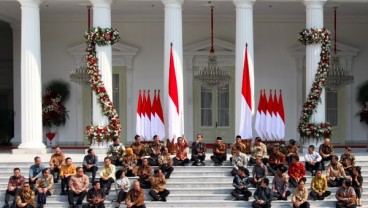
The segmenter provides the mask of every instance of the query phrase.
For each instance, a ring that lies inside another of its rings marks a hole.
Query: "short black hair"
[[[301,181],[302,182],[306,183],[306,180],[308,180],[304,177],[302,177],[298,182],[299,185]]]
[[[154,139],[158,138],[158,135],[154,135],[153,138]]]
[[[76,168],[76,171],[80,170],[78,169],[83,169],[83,167],[79,166]]]
[[[136,140],[141,137],[139,136],[141,135],[135,135],[134,139],[135,137],[135,141]]]
[[[263,182],[268,186],[269,184],[269,179],[268,178],[264,178],[260,181]]]
[[[110,160],[111,162],[111,158],[108,156],[107,155],[104,159],[104,162],[106,160]]]
[[[257,142],[261,142],[262,141],[260,137],[256,137],[255,140]]]
[[[292,159],[294,159],[298,161],[300,160],[299,156],[298,155],[294,155],[293,157],[292,155]]]
[[[338,159],[339,159],[337,155],[333,155],[331,159],[331,160],[334,159],[338,161]]]
[[[217,137],[216,140],[222,140],[222,138],[221,137]]]
[[[350,187],[351,186],[351,182],[350,179],[344,179],[344,181],[343,181],[347,187]]]
[[[310,148],[314,150],[315,148],[315,146],[313,145],[309,145],[309,149]]]
[[[71,160],[70,156],[69,158],[68,156],[65,160],[66,162],[70,159]]]
[[[13,169],[13,171],[14,173],[17,169],[20,173],[20,168],[17,167]]]
[[[238,171],[241,171],[245,173],[245,167],[241,166],[238,168]]]
[[[289,142],[290,144],[295,145],[296,143],[297,142],[293,139],[290,139]]]
[[[241,136],[239,135],[237,135],[236,138],[240,138],[241,140]]]
[[[41,157],[37,156],[34,158],[34,162],[35,161]]]
[[[45,168],[42,170],[42,174],[45,174],[48,170],[49,172],[49,168]]]
[[[89,148],[87,151],[88,155],[89,154],[94,150],[91,148]]]
[[[97,181],[93,181],[92,184],[94,186],[99,183],[101,182]]]
[[[154,170],[154,175],[155,175],[161,170],[157,168],[155,169]]]
[[[112,139],[114,143],[116,141],[118,140],[118,137],[115,137]]]

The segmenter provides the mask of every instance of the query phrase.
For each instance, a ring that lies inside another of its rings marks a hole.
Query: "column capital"
[[[327,1],[328,0],[304,0],[304,2],[303,2],[307,9],[310,8],[322,8]]]
[[[183,5],[184,0],[161,0],[165,6],[174,5],[172,6],[176,5],[174,6],[180,6],[181,8],[182,3]]]
[[[254,3],[257,1],[255,0],[233,0],[234,5],[238,8],[252,8]]]
[[[18,1],[21,5],[23,7],[39,7],[39,5],[45,0],[18,0]]]

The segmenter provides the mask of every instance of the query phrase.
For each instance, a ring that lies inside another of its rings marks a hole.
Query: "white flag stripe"
[[[252,134],[252,116],[251,118],[252,113],[251,109],[249,107],[246,102],[245,98],[242,95],[241,97],[241,107],[240,126],[239,135],[243,138],[250,139],[253,137]]]

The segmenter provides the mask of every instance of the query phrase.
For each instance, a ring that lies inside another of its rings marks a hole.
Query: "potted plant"
[[[66,109],[64,104],[68,99],[70,95],[70,84],[63,80],[52,80],[46,84],[45,87],[43,98],[42,108],[42,112],[43,126],[47,128],[48,132],[47,131],[46,136],[50,141],[50,146],[52,145],[52,141],[56,135],[58,129],[60,125],[65,125],[66,121],[69,117]]]
[[[360,122],[365,122],[367,125],[368,123],[368,80],[364,82],[359,86],[358,87],[357,99],[358,103],[362,106],[362,108],[358,113],[358,114],[360,117]]]

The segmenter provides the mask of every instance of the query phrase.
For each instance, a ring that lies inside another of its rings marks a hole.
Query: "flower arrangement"
[[[96,126],[90,125],[86,127],[85,132],[85,138],[91,142],[94,141],[101,142],[105,140],[109,141],[114,138],[119,137],[121,133],[121,127],[118,115],[116,110],[107,92],[103,82],[101,79],[101,75],[98,66],[98,60],[96,56],[96,45],[101,46],[112,45],[119,41],[120,39],[118,31],[111,28],[107,28],[103,29],[99,27],[87,30],[84,36],[86,41],[87,46],[86,53],[86,60],[89,78],[89,83],[96,96],[103,113],[108,119],[109,123],[107,126]]]
[[[362,106],[362,109],[358,113],[360,117],[360,122],[365,122],[367,125],[368,123],[368,80],[364,82],[358,87],[357,99],[358,103]]]
[[[299,37],[298,39],[303,45],[316,44],[321,44],[320,62],[318,64],[318,68],[311,88],[304,104],[303,107],[298,127],[298,131],[300,134],[301,138],[311,138],[330,137],[333,131],[332,125],[328,122],[322,123],[309,123],[311,117],[320,100],[320,97],[325,84],[329,69],[330,65],[330,33],[326,28],[321,29],[317,29],[311,28],[310,30],[306,29],[299,33]]]
[[[42,112],[43,125],[50,128],[53,126],[59,127],[57,126],[65,125],[66,121],[69,117],[68,112],[65,107],[64,102],[69,98],[70,92],[70,88],[68,83],[62,80],[53,80],[46,84],[45,93],[43,97]]]

